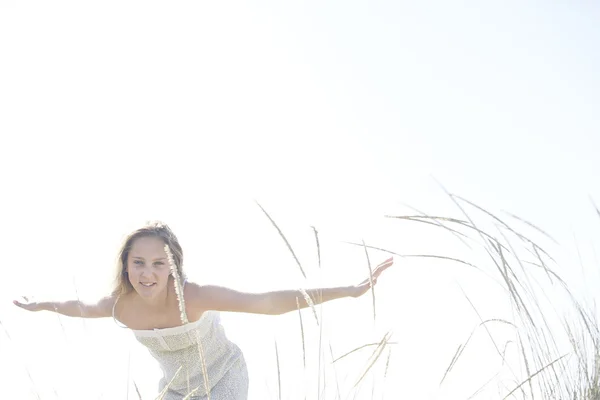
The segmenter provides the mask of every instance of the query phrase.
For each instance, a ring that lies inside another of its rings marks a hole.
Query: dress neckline
[[[186,332],[194,328],[198,325],[204,320],[206,316],[209,312],[204,312],[198,320],[181,325],[176,326],[172,327],[161,328],[147,329],[129,329],[137,336],[148,336],[153,335],[158,333],[162,334],[166,334],[173,333],[171,334]]]

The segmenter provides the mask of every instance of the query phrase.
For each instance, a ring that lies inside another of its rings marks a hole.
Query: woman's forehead
[[[159,238],[155,237],[142,237],[135,240],[132,244],[131,249],[131,253],[145,252],[143,253],[151,252],[165,254],[164,249],[165,244],[163,240]]]

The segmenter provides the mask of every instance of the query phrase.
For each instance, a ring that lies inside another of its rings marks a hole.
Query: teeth
[[[153,283],[141,283],[141,285],[148,287],[152,286],[153,285],[155,284]]]

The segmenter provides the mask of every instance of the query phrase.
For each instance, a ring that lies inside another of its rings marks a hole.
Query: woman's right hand
[[[39,311],[43,310],[41,303],[34,301],[32,297],[24,296],[23,296],[18,300],[13,300],[13,304],[14,304],[19,307],[29,311]]]

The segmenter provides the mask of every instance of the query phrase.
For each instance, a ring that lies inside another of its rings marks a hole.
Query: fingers
[[[377,274],[377,275],[381,274],[384,270],[392,266],[393,264],[393,258],[390,258],[377,266],[375,270],[373,271],[373,275]]]
[[[16,300],[13,300],[13,304],[22,308],[26,309],[30,302],[30,297],[28,296],[20,296],[20,298]]]
[[[393,257],[391,257],[381,263],[372,271],[371,276],[360,283],[359,286],[363,286],[365,285],[370,287],[371,285],[371,279],[374,286],[375,285],[380,274],[385,270],[391,266],[392,266],[394,261]]]
[[[393,257],[391,257],[389,258],[378,265],[378,267],[389,266],[391,266],[392,265],[394,260]]]
[[[393,265],[393,258],[391,259],[389,259],[378,265],[373,272],[374,274],[376,273],[380,273],[384,270],[388,268]]]

